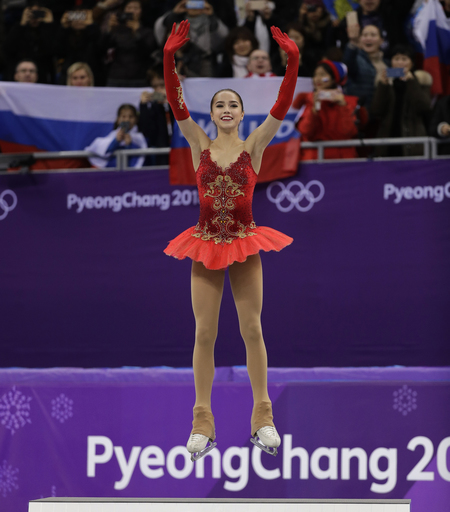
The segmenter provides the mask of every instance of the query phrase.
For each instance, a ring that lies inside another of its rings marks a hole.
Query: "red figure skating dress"
[[[202,262],[206,268],[214,270],[224,269],[233,263],[245,261],[249,255],[257,254],[260,250],[269,251],[279,251],[291,243],[293,239],[269,227],[257,227],[252,217],[252,199],[257,176],[252,166],[250,154],[244,150],[235,162],[223,169],[211,159],[210,150],[206,149],[201,153],[199,166],[196,175],[200,205],[200,216],[197,225],[186,230],[170,242],[164,252],[178,259],[190,258],[195,261]]]

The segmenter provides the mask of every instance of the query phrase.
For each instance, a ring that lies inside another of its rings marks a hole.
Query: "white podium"
[[[28,512],[410,512],[410,500],[392,500],[382,499],[378,500],[356,499],[218,499],[198,498],[176,499],[150,498],[84,498],[49,498],[30,501]]]

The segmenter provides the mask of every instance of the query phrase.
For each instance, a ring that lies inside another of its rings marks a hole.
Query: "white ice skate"
[[[191,434],[189,438],[186,446],[187,450],[191,453],[191,461],[193,462],[203,457],[218,444],[207,437],[201,434]]]
[[[279,435],[275,427],[271,426],[266,426],[259,429],[256,433],[250,440],[253,444],[265,452],[276,457],[277,453],[277,447],[281,445],[281,440]]]

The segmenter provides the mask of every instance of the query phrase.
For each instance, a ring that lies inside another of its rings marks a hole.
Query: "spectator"
[[[305,108],[297,124],[297,128],[301,135],[301,141],[307,141],[346,140],[354,137],[358,134],[356,113],[357,109],[357,97],[344,95],[340,86],[345,83],[347,76],[346,66],[342,63],[328,60],[323,60],[318,63],[313,76],[313,83],[314,91],[310,93],[299,93],[292,104],[295,109]],[[324,155],[325,159],[352,158],[357,158],[356,148],[338,148],[325,148]],[[300,145],[300,160],[317,160],[317,149],[303,149]]]
[[[376,136],[382,138],[391,137],[422,137],[427,136],[427,129],[431,107],[431,100],[430,91],[432,83],[432,78],[430,74],[423,70],[413,71],[413,49],[405,45],[399,45],[393,48],[391,63],[392,68],[403,69],[403,75],[398,78],[388,78],[386,69],[381,73],[372,102],[371,109],[372,115],[381,122]],[[423,154],[423,144],[409,144],[402,146],[379,146],[374,153],[378,156],[415,156]]]
[[[72,10],[64,13],[61,19],[61,25],[58,30],[56,41],[56,56],[63,60],[58,83],[63,84],[67,82],[67,70],[73,64],[79,62],[84,62],[88,64],[91,70],[95,71],[96,83],[105,84],[102,62],[99,45],[100,41],[100,29],[93,21],[92,10]]]
[[[112,52],[112,61],[109,65],[107,86],[116,87],[144,87],[146,83],[146,71],[151,63],[150,54],[157,46],[151,29],[142,26],[140,20],[142,11],[141,2],[137,0],[127,0],[124,5],[123,11],[118,14],[113,14],[109,19],[109,32],[103,37],[103,48]]]
[[[330,15],[326,9],[323,0],[303,0],[299,12],[299,22],[305,38],[305,45],[313,54],[314,65],[324,57],[328,47],[333,46],[333,41],[334,29]]]
[[[228,34],[228,28],[215,14],[214,10],[211,4],[205,1],[203,9],[186,9],[187,0],[181,0],[172,10],[167,12],[156,21],[155,26],[155,35],[161,47],[163,44],[167,31],[171,29],[174,23],[179,23],[185,19],[189,19],[190,23],[190,30],[189,34],[192,52],[196,53],[200,50],[200,55],[195,59],[199,59],[198,65],[200,72],[199,76],[213,76],[213,70],[215,66],[216,55],[222,52],[225,39]],[[195,61],[191,60],[189,68],[194,68]]]
[[[258,78],[276,76],[272,71],[272,67],[270,57],[268,53],[263,50],[257,49],[252,52],[249,56],[247,67],[248,71],[246,78]]]
[[[30,2],[30,6],[24,9],[20,24],[13,27],[6,38],[5,47],[9,67],[8,76],[10,80],[13,76],[16,62],[25,59],[30,59],[35,62],[39,70],[39,82],[44,83],[54,83],[54,57],[53,53],[54,47],[55,26],[53,22],[53,15],[51,11],[43,6],[41,1],[35,0]]]
[[[116,167],[116,158],[111,154],[118,149],[131,149],[146,148],[147,144],[142,133],[139,133],[137,126],[138,116],[136,108],[132,105],[128,104],[124,104],[119,107],[116,120],[113,131],[105,137],[97,137],[85,150],[93,152],[98,155],[89,159],[90,163],[95,167],[99,168]],[[137,168],[141,168],[144,162],[144,156],[140,157],[133,157],[129,159],[129,166]]]
[[[383,41],[383,51],[389,53],[389,48],[401,43],[408,44],[407,36],[404,28],[415,0],[359,0],[360,7],[356,10],[360,29],[368,25],[374,25],[379,28]],[[337,36],[342,47],[346,46],[348,42],[347,20],[345,17],[339,25]]]
[[[298,76],[305,77],[311,77],[317,62],[313,51],[305,47],[305,38],[303,34],[303,29],[297,20],[286,25],[285,30],[290,39],[294,41],[299,49],[299,63]],[[287,63],[287,54],[279,47],[279,55],[272,60],[275,62],[274,67],[275,74],[279,76],[284,76],[285,70]]]
[[[9,31],[16,23],[20,22],[24,8],[27,6],[27,0],[3,0],[1,7],[4,25],[4,32],[6,35]]]
[[[85,87],[89,87],[94,86],[94,76],[92,71],[88,64],[81,62],[76,62],[69,67],[67,71],[67,85],[70,86]]]
[[[253,50],[258,49],[259,43],[251,31],[246,27],[236,27],[230,32],[225,41],[225,50],[222,62],[218,69],[217,75],[220,77],[229,77],[240,78],[245,77],[248,73],[247,66],[250,54]],[[284,69],[283,74],[284,77]]]
[[[144,91],[141,95],[140,104],[139,128],[145,137],[149,148],[165,148],[170,147],[171,136],[173,131],[173,115],[169,106],[166,93],[162,67],[154,68],[149,71],[149,79],[150,85],[153,89],[153,92]],[[148,155],[145,161],[145,165],[168,165],[168,155]]]
[[[270,33],[270,26],[274,25],[274,16],[273,16],[275,5],[273,2],[266,2],[264,10],[255,10],[250,2],[247,2],[245,6],[245,11],[246,15],[245,22],[245,26],[252,31],[259,43],[259,48],[273,55],[278,52],[278,48]]]
[[[374,25],[366,25],[363,29],[360,36],[358,24],[348,26],[349,42],[344,52],[343,61],[347,65],[349,77],[345,90],[347,94],[351,95],[358,96],[360,100],[360,104],[364,105],[369,110],[375,88],[375,77],[379,74],[387,67],[387,61],[385,61],[381,49],[383,41],[379,28]]]
[[[23,60],[18,63],[15,69],[14,77],[14,81],[18,82],[31,83],[36,83],[38,80],[38,70],[36,65],[34,62],[27,60]]]
[[[430,135],[444,140],[448,140],[449,143],[438,145],[438,153],[444,155],[450,155],[450,96],[443,97],[436,103],[431,120],[430,127]]]

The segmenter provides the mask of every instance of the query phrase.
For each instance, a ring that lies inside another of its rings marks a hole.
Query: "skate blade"
[[[251,437],[250,440],[252,443],[263,451],[273,456],[277,456],[278,452],[276,447],[269,447],[265,445],[260,442],[259,438],[255,437]]]
[[[210,441],[210,444],[204,448],[204,449],[199,452],[192,453],[191,456],[191,461],[194,462],[200,459],[213,449],[217,444],[216,442],[212,443]]]

